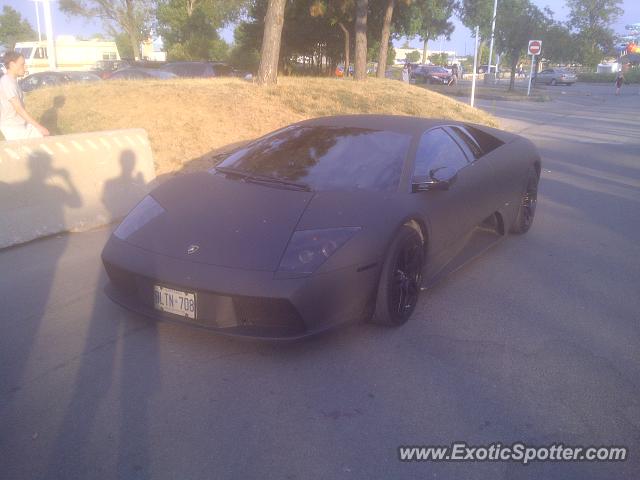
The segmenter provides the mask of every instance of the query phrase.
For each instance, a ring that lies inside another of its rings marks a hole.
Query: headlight
[[[342,227],[329,229],[313,230],[303,230],[294,232],[279,266],[278,272],[279,276],[300,275],[309,275],[318,269],[329,257],[349,240],[362,227]]]
[[[127,215],[114,232],[114,235],[122,240],[126,240],[130,236],[149,222],[161,214],[165,212],[165,210],[152,196],[148,195]]]

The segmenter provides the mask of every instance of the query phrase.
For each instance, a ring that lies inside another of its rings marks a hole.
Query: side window
[[[472,137],[463,127],[458,127],[456,126],[451,128],[452,131],[460,141],[460,142],[464,147],[465,152],[470,160],[478,159],[482,155],[482,151],[480,147],[476,141]]]
[[[442,128],[437,128],[422,135],[416,154],[416,158],[414,170],[414,177],[428,178],[430,171],[438,168],[445,167],[451,168],[456,172],[468,164],[466,157],[461,149],[455,141]]]
[[[34,58],[39,59],[44,59],[48,58],[47,55],[47,49],[43,47],[37,47],[34,54]]]

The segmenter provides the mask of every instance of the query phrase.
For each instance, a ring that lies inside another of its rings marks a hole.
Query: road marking
[[[121,148],[124,146],[117,137],[113,137],[113,140],[116,145]]]
[[[102,145],[109,149],[111,149],[111,145],[106,139],[102,138],[99,139]]]
[[[130,136],[125,136],[125,138],[130,144],[131,145],[135,147],[136,145]]]
[[[48,154],[51,155],[55,154],[54,153],[51,149],[50,150],[46,144],[40,144],[39,147]]]
[[[90,140],[86,140],[86,142],[89,146],[95,150],[98,150],[98,146]]]
[[[77,150],[82,151],[84,151],[84,147],[83,147],[77,142],[73,140],[70,142],[75,146]]]
[[[69,151],[64,144],[60,143],[61,142],[56,142],[56,144],[60,150],[61,150],[65,153],[69,153]]]
[[[143,146],[146,145],[147,142],[146,142],[145,138],[140,135],[136,135],[137,138]]]
[[[24,145],[21,148],[25,151],[27,155],[31,155],[33,152],[32,148],[28,146]]]

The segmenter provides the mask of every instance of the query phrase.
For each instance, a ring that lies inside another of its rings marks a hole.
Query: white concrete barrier
[[[81,231],[107,224],[124,216],[149,190],[149,184],[155,177],[155,169],[147,133],[142,129],[121,130],[57,136],[36,139],[0,142],[0,248],[11,246],[41,237],[65,231]]]

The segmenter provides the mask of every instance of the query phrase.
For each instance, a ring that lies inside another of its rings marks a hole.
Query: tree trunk
[[[367,74],[367,22],[368,0],[357,0],[356,13],[355,33],[356,37],[355,42],[355,68],[354,77],[356,81],[365,81]]]
[[[261,57],[257,81],[258,85],[267,85],[276,84],[277,80],[278,64],[280,49],[282,29],[284,21],[284,13],[286,0],[269,0],[267,12],[265,18],[265,22],[262,46],[261,51]]]
[[[378,78],[384,79],[386,70],[388,45],[390,34],[391,23],[396,0],[388,0],[382,27],[381,37],[378,61],[378,67],[377,74]]]
[[[426,32],[423,42],[423,51],[422,64],[425,64],[427,61],[427,56],[428,48],[427,50],[428,40],[428,35]]]
[[[345,62],[344,71],[344,77],[349,76],[350,56],[350,35],[349,31],[342,22],[338,22],[338,24],[342,30],[345,36],[344,43],[344,64]]]
[[[141,60],[140,45],[140,41],[137,34],[134,32],[129,32],[128,34],[132,46],[134,58],[135,61]]]

